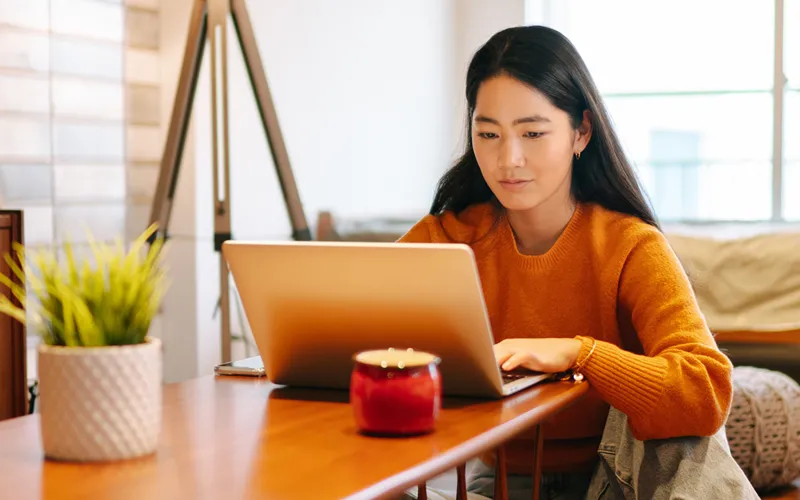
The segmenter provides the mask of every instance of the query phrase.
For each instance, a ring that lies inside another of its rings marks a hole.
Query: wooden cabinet
[[[5,315],[0,315],[0,420],[21,416],[27,414],[26,337],[25,326]],[[23,218],[22,211],[16,210],[0,210],[0,272],[18,282],[16,277],[6,262],[4,256],[11,251],[13,242],[23,243]],[[17,303],[10,291],[5,285],[0,284],[0,292],[6,295]]]

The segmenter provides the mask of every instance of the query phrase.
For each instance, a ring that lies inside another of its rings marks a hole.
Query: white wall
[[[526,4],[525,0],[457,0],[456,19],[456,51],[455,55],[456,71],[456,80],[454,81],[453,92],[457,97],[454,119],[456,136],[459,151],[463,151],[466,113],[465,87],[468,65],[473,55],[492,35],[501,30],[510,27],[524,24]]]
[[[479,44],[498,29],[524,22],[524,0],[481,1],[477,0],[293,0],[260,0],[247,3],[309,225],[314,223],[319,210],[330,210],[343,216],[421,216],[427,211],[437,179],[456,156],[463,125],[463,85],[467,61]],[[169,382],[211,372],[219,357],[219,321],[211,318],[218,295],[218,257],[213,251],[210,96],[209,69],[203,66],[193,114],[193,126],[171,219],[171,288],[160,323],[165,347],[165,376]],[[234,237],[238,239],[290,238],[289,222],[232,27],[229,31],[229,65],[231,160],[231,200]],[[166,128],[184,44],[191,0],[162,0],[162,101],[163,123]]]
[[[455,103],[450,84],[453,80],[453,1],[409,0],[401,2],[366,0],[308,0],[289,2],[275,1],[248,2],[248,6],[308,220],[312,224],[319,210],[332,210],[343,215],[423,213],[429,204],[434,183],[452,157],[452,145],[446,139],[453,127],[450,111]],[[231,43],[229,57],[233,226],[236,238],[287,237],[289,224],[238,48]],[[198,126],[199,138],[211,130]],[[200,222],[210,228],[209,217]]]

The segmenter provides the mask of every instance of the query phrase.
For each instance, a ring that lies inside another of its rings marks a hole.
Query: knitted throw
[[[733,368],[733,400],[731,412],[726,423],[726,430],[732,455],[756,489],[762,491],[786,485],[800,477],[800,385],[783,373],[766,369],[745,366]]]

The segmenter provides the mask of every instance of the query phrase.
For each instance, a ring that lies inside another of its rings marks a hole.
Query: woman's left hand
[[[501,369],[508,371],[521,367],[534,371],[549,373],[556,373],[568,370],[574,365],[580,352],[582,344],[580,340],[560,338],[522,339],[506,339],[494,345],[494,352]]]

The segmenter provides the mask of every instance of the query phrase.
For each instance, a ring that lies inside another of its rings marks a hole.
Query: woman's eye
[[[492,139],[497,138],[497,134],[490,132],[480,132],[479,131],[478,136],[485,139]]]
[[[537,138],[543,136],[541,135],[545,135],[541,132],[526,132],[524,136],[527,138]]]

